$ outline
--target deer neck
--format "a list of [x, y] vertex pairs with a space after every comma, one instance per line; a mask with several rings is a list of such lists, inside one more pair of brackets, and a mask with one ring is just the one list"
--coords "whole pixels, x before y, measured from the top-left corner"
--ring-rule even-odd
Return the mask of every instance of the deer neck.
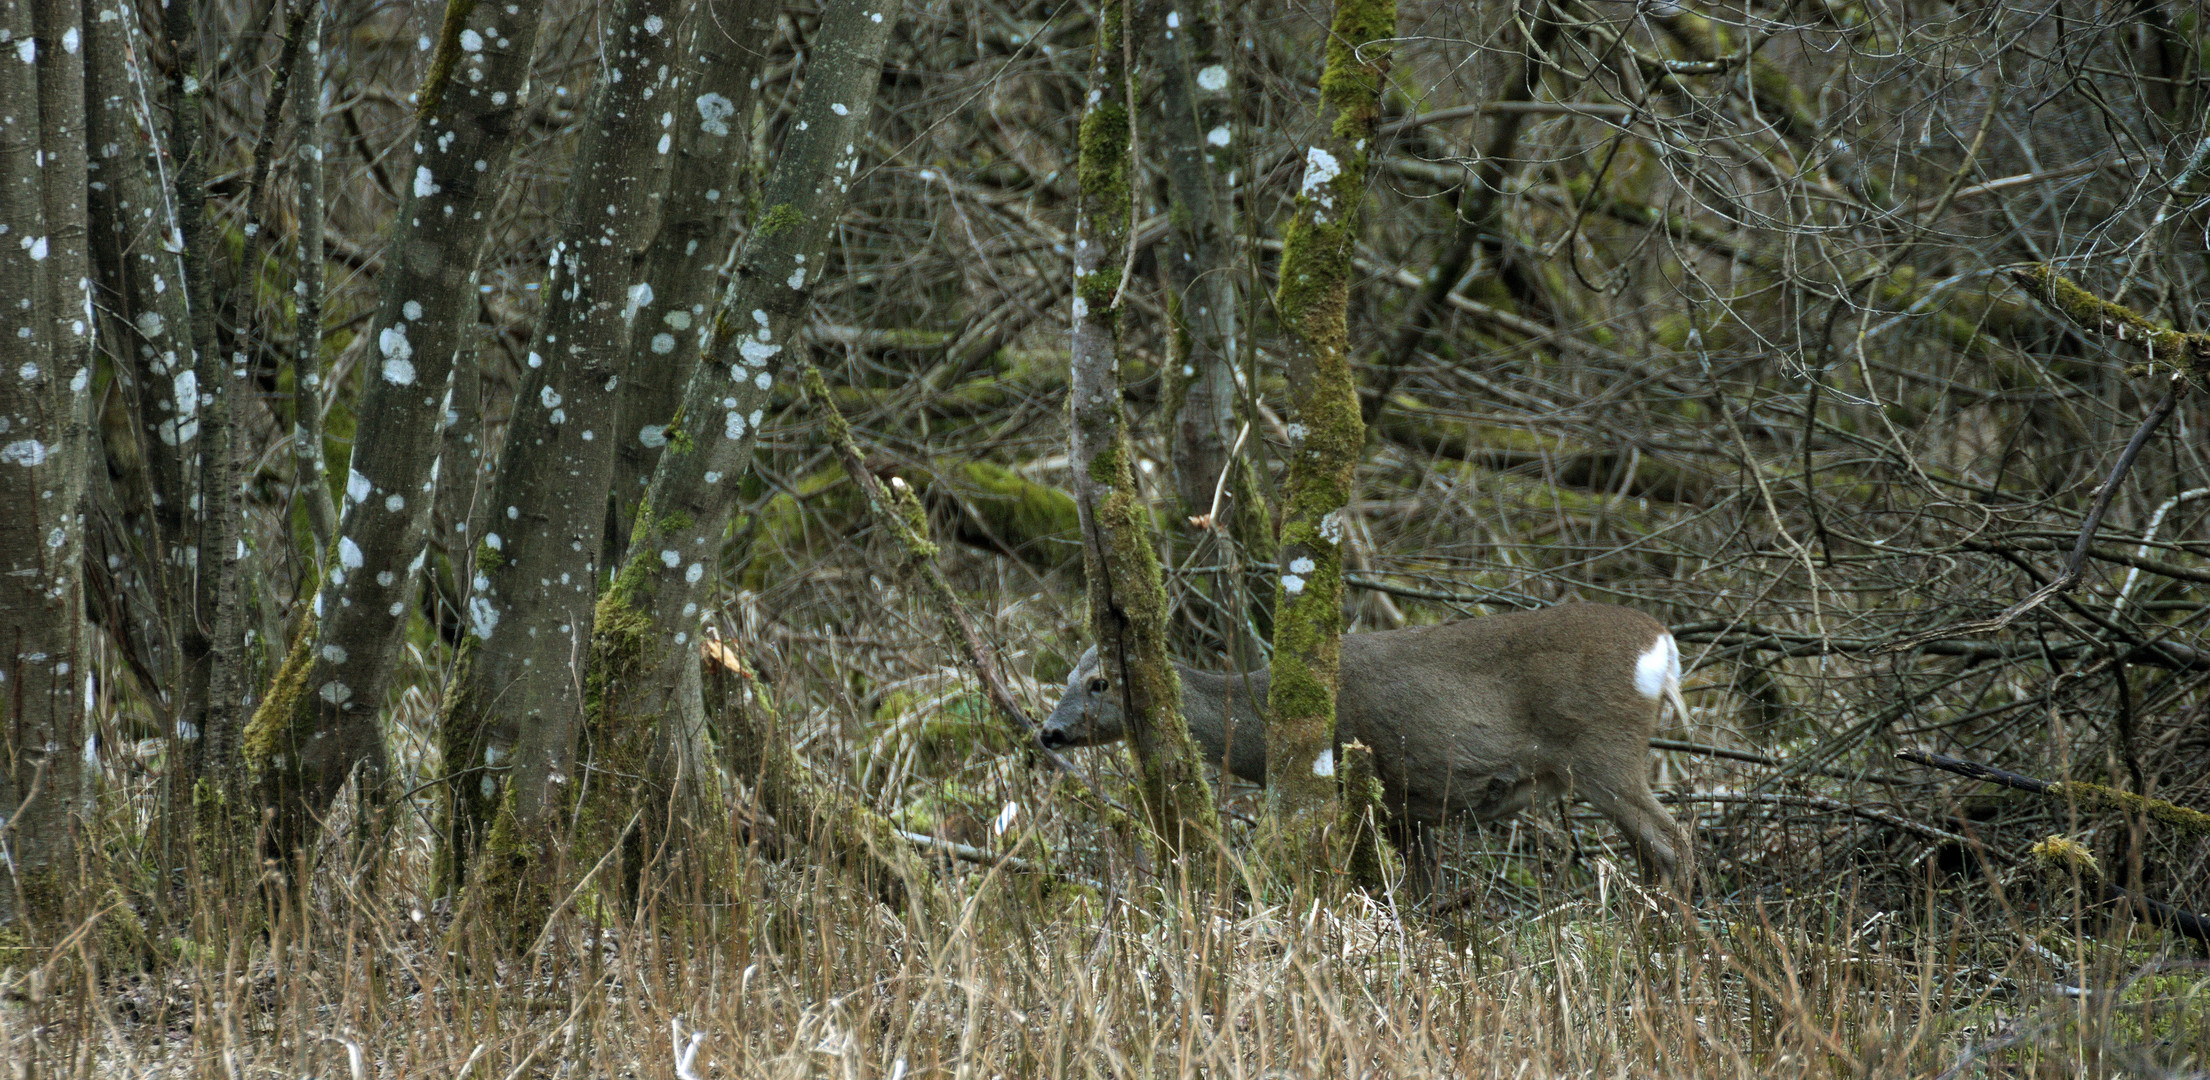
[[1227, 675], [1202, 671], [1176, 664], [1182, 688], [1181, 707], [1189, 733], [1205, 754], [1208, 763], [1216, 765], [1226, 761], [1229, 771], [1249, 782], [1265, 782], [1266, 723], [1257, 705], [1267, 696], [1268, 674], [1265, 670]]

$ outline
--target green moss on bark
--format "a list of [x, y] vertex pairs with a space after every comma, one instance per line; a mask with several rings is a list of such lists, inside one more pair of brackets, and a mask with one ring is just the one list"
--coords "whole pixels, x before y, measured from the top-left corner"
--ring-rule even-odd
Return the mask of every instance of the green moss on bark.
[[796, 206], [790, 203], [779, 203], [768, 211], [762, 218], [756, 234], [761, 240], [770, 239], [788, 230], [803, 224], [805, 220], [804, 213]]
[[2176, 829], [2196, 837], [2210, 836], [2210, 814], [2107, 786], [2084, 781], [2062, 781], [2052, 787], [2052, 794], [2075, 802], [2085, 809], [2118, 812], [2137, 817], [2145, 816], [2150, 822]]
[[460, 40], [468, 19], [477, 5], [477, 0], [448, 0], [447, 6], [437, 45], [430, 68], [426, 73], [419, 92], [417, 114], [418, 121], [428, 118], [435, 113], [451, 80], [462, 49]]
[[1365, 430], [1347, 350], [1347, 305], [1366, 176], [1395, 23], [1394, 0], [1340, 0], [1331, 29], [1321, 104], [1331, 138], [1308, 153], [1304, 183], [1286, 238], [1275, 303], [1289, 340], [1288, 371], [1294, 415], [1288, 477], [1283, 494], [1270, 687], [1267, 744], [1268, 801], [1278, 867], [1289, 881], [1312, 882], [1335, 865], [1327, 837], [1336, 833], [1335, 701], [1340, 667], [1342, 510], [1348, 505]]
[[[473, 889], [477, 903], [510, 952], [528, 948], [552, 916], [555, 892], [580, 887], [579, 903], [593, 909], [633, 897], [643, 863], [637, 826], [657, 792], [636, 778], [655, 775], [652, 760], [659, 717], [619, 708], [619, 692], [650, 659], [656, 630], [651, 618], [632, 604], [637, 577], [627, 573], [597, 601], [585, 694], [586, 723], [573, 770], [564, 790], [569, 800], [562, 813], [551, 814], [546, 825], [532, 828], [518, 819], [510, 786], [504, 789], [486, 840]], [[596, 872], [589, 880], [570, 880], [571, 876]]]
[[2081, 328], [2142, 344], [2152, 365], [2160, 361], [2184, 371], [2198, 384], [2210, 370], [2210, 335], [2182, 333], [2152, 321], [2129, 308], [2094, 295], [2045, 264], [2033, 264], [2012, 273], [2017, 281]]
[[312, 666], [311, 644], [317, 629], [316, 619], [306, 619], [261, 704], [256, 709], [241, 735], [240, 747], [251, 782], [264, 786], [298, 783], [300, 764], [297, 751], [315, 731], [315, 713], [312, 695], [307, 684]]

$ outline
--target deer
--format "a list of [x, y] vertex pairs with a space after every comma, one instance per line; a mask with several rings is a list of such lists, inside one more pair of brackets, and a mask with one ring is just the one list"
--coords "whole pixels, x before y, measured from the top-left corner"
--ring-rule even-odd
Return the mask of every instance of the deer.
[[[1313, 763], [1314, 772], [1331, 776], [1342, 745], [1355, 740], [1370, 748], [1393, 838], [1407, 858], [1406, 892], [1415, 900], [1429, 897], [1436, 883], [1435, 827], [1454, 817], [1492, 823], [1510, 818], [1537, 800], [1576, 794], [1617, 825], [1636, 852], [1645, 881], [1685, 893], [1691, 869], [1688, 837], [1649, 791], [1646, 770], [1649, 742], [1667, 704], [1685, 721], [1679, 650], [1668, 628], [1647, 614], [1615, 605], [1578, 603], [1429, 625], [1342, 636], [1335, 747]], [[1265, 784], [1268, 670], [1223, 675], [1178, 664], [1181, 711], [1195, 743], [1230, 774]], [[1121, 699], [1091, 647], [1076, 663], [1058, 704], [1039, 728], [1040, 742], [1052, 749], [1112, 744], [1126, 735]]]

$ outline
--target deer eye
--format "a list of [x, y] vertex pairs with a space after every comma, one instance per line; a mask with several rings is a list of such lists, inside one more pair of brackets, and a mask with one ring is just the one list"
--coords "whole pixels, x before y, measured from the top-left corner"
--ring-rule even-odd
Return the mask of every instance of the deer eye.
[[1108, 687], [1108, 681], [1103, 677], [1093, 677], [1088, 686], [1089, 691], [1093, 693], [1104, 693]]

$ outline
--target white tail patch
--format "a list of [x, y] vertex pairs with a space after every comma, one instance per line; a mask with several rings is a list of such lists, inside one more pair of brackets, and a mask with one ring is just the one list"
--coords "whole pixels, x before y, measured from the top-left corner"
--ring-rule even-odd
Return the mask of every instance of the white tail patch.
[[1332, 747], [1322, 751], [1316, 758], [1312, 768], [1313, 774], [1317, 777], [1332, 777], [1335, 772]]
[[1689, 721], [1689, 712], [1681, 692], [1681, 664], [1678, 646], [1671, 634], [1663, 634], [1637, 658], [1635, 684], [1641, 694], [1654, 701], [1662, 699], [1670, 702], [1678, 722], [1685, 724]]
[[1636, 659], [1635, 685], [1638, 692], [1654, 701], [1663, 698], [1670, 687], [1677, 687], [1681, 676], [1680, 658], [1676, 643], [1670, 634], [1663, 634]]

